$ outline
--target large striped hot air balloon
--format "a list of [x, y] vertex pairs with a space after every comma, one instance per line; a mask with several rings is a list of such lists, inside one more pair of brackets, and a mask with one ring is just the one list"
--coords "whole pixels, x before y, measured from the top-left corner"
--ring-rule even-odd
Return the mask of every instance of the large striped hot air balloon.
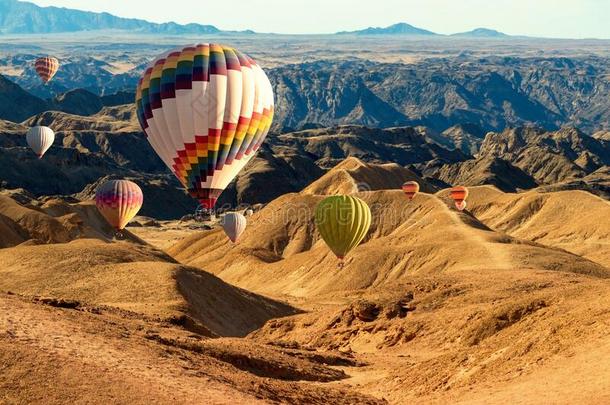
[[224, 215], [221, 220], [221, 224], [225, 233], [229, 238], [232, 242], [236, 243], [241, 235], [245, 231], [247, 224], [247, 220], [245, 216], [239, 213], [231, 212]]
[[35, 69], [37, 73], [45, 84], [49, 82], [55, 75], [59, 68], [59, 62], [57, 58], [49, 56], [38, 58], [35, 62]]
[[212, 210], [217, 199], [230, 182], [254, 155], [264, 140], [271, 125], [274, 108], [272, 87], [263, 70], [248, 56], [231, 47], [215, 44], [197, 44], [176, 49], [155, 59], [146, 70], [137, 87], [136, 102], [138, 119], [152, 147], [193, 197], [199, 200], [205, 209]]
[[125, 180], [111, 180], [102, 184], [96, 191], [96, 205], [99, 211], [112, 227], [119, 231], [123, 229], [129, 222], [137, 214], [141, 207], [143, 202], [143, 195], [139, 186], [131, 181]]
[[454, 200], [456, 208], [460, 211], [464, 210], [466, 207], [466, 200], [468, 196], [469, 192], [467, 188], [462, 186], [456, 186], [451, 189], [450, 193], [450, 197]]
[[342, 195], [328, 197], [321, 201], [316, 208], [315, 218], [315, 222], [322, 238], [337, 257], [341, 260], [355, 247], [359, 245], [368, 232], [371, 222], [371, 213], [370, 209], [366, 203], [357, 197]]
[[420, 188], [418, 183], [414, 181], [407, 181], [402, 185], [402, 189], [406, 196], [409, 200], [412, 200], [419, 191]]
[[45, 153], [52, 145], [54, 141], [55, 137], [54, 131], [45, 126], [36, 126], [29, 129], [26, 135], [26, 141], [30, 147], [38, 157], [40, 159]]

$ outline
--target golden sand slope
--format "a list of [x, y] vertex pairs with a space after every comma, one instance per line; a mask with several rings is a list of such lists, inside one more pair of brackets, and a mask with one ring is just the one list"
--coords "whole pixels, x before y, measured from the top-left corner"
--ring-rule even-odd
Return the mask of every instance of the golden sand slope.
[[213, 334], [228, 336], [244, 335], [272, 317], [295, 313], [290, 307], [245, 291], [232, 287], [206, 272], [177, 264], [163, 253], [148, 247], [126, 242], [110, 243], [92, 239], [80, 239], [69, 243], [29, 246], [21, 246], [0, 250], [0, 291], [11, 291], [21, 294], [70, 299], [85, 303], [111, 306], [155, 317], [168, 318], [179, 318], [187, 315], [199, 322]]
[[535, 190], [517, 194], [503, 193], [490, 186], [472, 187], [469, 202], [469, 209], [477, 218], [490, 227], [518, 238], [534, 241], [549, 246], [561, 248], [594, 261], [610, 268], [610, 202], [584, 191], [572, 190], [544, 193]]
[[331, 353], [315, 355], [306, 351], [270, 347], [237, 339], [206, 339], [165, 322], [149, 319], [133, 313], [125, 313], [113, 308], [86, 306], [70, 309], [53, 307], [21, 297], [0, 294], [0, 398], [3, 403], [38, 403], [51, 404], [80, 403], [179, 404], [195, 403], [218, 404], [253, 404], [283, 401], [298, 404], [323, 404], [331, 402], [337, 404], [380, 404], [384, 402], [349, 390], [319, 385], [316, 381], [333, 381], [347, 377], [343, 371], [330, 368], [328, 364], [358, 365], [351, 357]]
[[396, 164], [388, 164], [378, 165], [365, 163], [355, 158], [347, 158], [319, 179], [304, 189], [302, 194], [319, 195], [346, 194], [356, 193], [360, 191], [367, 191], [387, 189], [400, 189], [403, 183], [407, 181], [416, 181], [420, 184], [421, 192], [432, 192], [436, 189], [429, 185], [413, 172], [403, 167]]
[[180, 265], [166, 254], [153, 248], [129, 232], [124, 230], [125, 241], [110, 243], [115, 232], [99, 214], [93, 202], [69, 204], [61, 200], [50, 200], [39, 206], [24, 207], [9, 197], [0, 195], [0, 240], [5, 248], [0, 250], [0, 291], [10, 291], [21, 294], [68, 299], [90, 304], [107, 305], [155, 317], [182, 319], [189, 317], [209, 334], [229, 336], [243, 335], [258, 327], [270, 318], [296, 312], [291, 307], [236, 288], [201, 270]]
[[409, 203], [400, 190], [367, 192], [356, 194], [371, 206], [373, 221], [369, 234], [362, 244], [351, 252], [343, 269], [338, 268], [336, 259], [320, 239], [313, 221], [314, 207], [324, 196], [291, 194], [280, 197], [251, 218], [249, 226], [238, 245], [227, 245], [224, 234], [219, 229], [189, 236], [167, 252], [183, 263], [200, 267], [212, 272], [227, 281], [251, 290], [268, 294], [287, 294], [297, 296], [308, 296], [336, 291], [349, 291], [389, 285], [417, 274], [433, 274], [441, 272], [511, 270], [516, 269], [551, 270], [610, 276], [610, 271], [598, 264], [569, 253], [492, 231], [468, 213], [460, 213], [451, 208], [449, 200], [422, 193]]
[[[582, 234], [579, 210], [566, 210], [560, 219], [564, 229], [574, 228], [575, 241], [597, 243], [601, 252], [588, 259], [565, 250], [567, 245], [528, 240], [528, 234], [507, 234], [467, 212], [457, 212], [448, 197], [449, 189], [433, 194], [421, 194], [409, 203], [399, 189], [356, 193], [371, 206], [374, 221], [366, 241], [354, 250], [344, 269], [336, 267], [336, 260], [319, 238], [312, 220], [314, 206], [324, 197], [307, 192], [282, 196], [254, 215], [241, 243], [232, 247], [227, 245], [220, 229], [189, 236], [167, 251], [184, 263], [208, 269], [225, 280], [257, 292], [285, 297], [307, 309], [307, 313], [270, 321], [249, 336], [256, 341], [356, 353], [369, 366], [349, 371], [350, 378], [337, 384], [399, 404], [460, 402], [493, 403], [519, 402], [530, 403], [550, 402], [563, 403], [602, 402], [609, 397], [605, 386], [610, 370], [583, 361], [609, 353], [610, 345], [606, 331], [610, 325], [609, 270], [599, 258], [608, 253], [601, 244], [607, 228]], [[474, 213], [489, 213], [485, 220], [509, 218], [511, 209], [520, 210], [512, 195], [506, 195], [491, 187], [474, 188], [469, 200]], [[537, 224], [549, 235], [562, 235], [558, 220], [552, 221], [552, 207], [564, 198], [579, 198], [580, 192], [563, 196], [561, 192], [544, 197], [536, 211], [543, 211], [545, 203], [550, 205], [549, 219]], [[582, 197], [591, 217], [604, 216], [607, 203], [587, 194]], [[547, 381], [548, 391], [533, 383], [534, 378]], [[482, 207], [509, 199], [493, 211]], [[313, 184], [308, 190], [328, 191], [323, 184]], [[574, 379], [569, 374], [592, 376], [592, 380]], [[570, 355], [584, 362], [572, 365]], [[349, 185], [351, 175], [338, 182]], [[514, 197], [528, 199], [530, 192]], [[339, 175], [331, 170], [327, 177]]]

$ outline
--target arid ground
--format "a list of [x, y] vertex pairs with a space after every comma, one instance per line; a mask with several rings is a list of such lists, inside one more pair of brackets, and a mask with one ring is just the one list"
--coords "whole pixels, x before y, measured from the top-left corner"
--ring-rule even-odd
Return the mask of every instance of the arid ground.
[[[261, 403], [393, 403], [610, 403], [610, 203], [598, 196], [579, 190], [547, 191], [540, 189], [506, 194], [491, 186], [472, 187], [467, 211], [457, 212], [448, 199], [448, 190], [419, 194], [410, 203], [395, 185], [416, 175], [397, 165], [372, 165], [350, 158], [298, 193], [284, 194], [255, 212], [240, 243], [233, 245], [212, 221], [206, 230], [201, 223], [136, 218], [123, 240], [118, 241], [90, 202], [71, 203], [56, 199], [26, 202], [18, 192], [0, 194], [0, 403]], [[313, 207], [326, 193], [355, 193], [372, 207], [373, 223], [365, 241], [351, 253], [343, 269], [321, 239], [313, 223]], [[373, 191], [357, 192], [364, 179]]]

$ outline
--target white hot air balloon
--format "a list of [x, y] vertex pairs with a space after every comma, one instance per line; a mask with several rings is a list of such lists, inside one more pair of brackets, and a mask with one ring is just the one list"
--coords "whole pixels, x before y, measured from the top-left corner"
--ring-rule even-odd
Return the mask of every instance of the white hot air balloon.
[[136, 93], [137, 116], [149, 142], [157, 154], [177, 177], [192, 197], [199, 200], [203, 209], [213, 210], [219, 195], [253, 157], [262, 144], [271, 126], [274, 108], [273, 91], [270, 81], [259, 65], [251, 58], [235, 49], [224, 45], [203, 43], [181, 47], [162, 55], [155, 59], [145, 71], [139, 82]]
[[38, 157], [40, 159], [51, 146], [53, 144], [55, 137], [54, 131], [45, 126], [36, 126], [29, 129], [26, 136], [26, 141], [30, 147]]
[[224, 215], [221, 220], [221, 224], [223, 228], [225, 233], [233, 243], [237, 242], [242, 233], [245, 231], [247, 224], [247, 220], [245, 216], [239, 213], [232, 212]]

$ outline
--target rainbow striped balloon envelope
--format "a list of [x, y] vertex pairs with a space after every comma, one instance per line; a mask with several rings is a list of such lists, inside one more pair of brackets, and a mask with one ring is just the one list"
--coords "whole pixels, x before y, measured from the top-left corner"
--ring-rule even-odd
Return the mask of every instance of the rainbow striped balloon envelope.
[[97, 189], [95, 198], [98, 210], [111, 226], [118, 230], [122, 230], [139, 211], [143, 203], [143, 193], [138, 185], [128, 180], [112, 180], [104, 183]]
[[255, 154], [266, 137], [272, 122], [274, 107], [272, 87], [266, 75], [253, 59], [231, 47], [206, 43], [182, 47], [156, 58], [146, 70], [137, 87], [136, 99], [137, 115], [141, 126], [154, 150], [180, 181], [192, 197], [198, 199], [205, 209], [213, 209], [217, 199], [230, 182]]

